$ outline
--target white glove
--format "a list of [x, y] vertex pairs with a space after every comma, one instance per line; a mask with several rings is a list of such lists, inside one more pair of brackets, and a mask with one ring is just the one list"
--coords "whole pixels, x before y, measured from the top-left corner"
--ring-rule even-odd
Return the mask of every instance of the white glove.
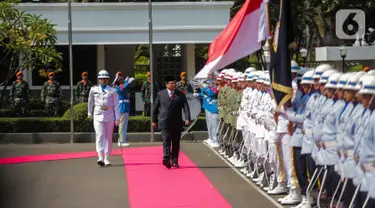
[[91, 113], [88, 113], [88, 117], [86, 118], [91, 119], [92, 117]]
[[120, 120], [116, 120], [115, 123], [116, 126], [119, 126], [120, 122]]
[[125, 81], [128, 81], [129, 79], [128, 75], [125, 79]]
[[193, 93], [194, 98], [195, 97], [198, 97], [198, 93]]
[[132, 77], [128, 79], [128, 83], [130, 84], [136, 79]]

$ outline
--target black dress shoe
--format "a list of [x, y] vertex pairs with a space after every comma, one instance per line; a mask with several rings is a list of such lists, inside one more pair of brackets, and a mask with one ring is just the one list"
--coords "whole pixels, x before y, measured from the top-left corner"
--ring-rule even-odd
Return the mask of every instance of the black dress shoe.
[[173, 163], [172, 166], [176, 168], [179, 168], [180, 167], [178, 163]]
[[98, 160], [97, 163], [99, 166], [103, 167], [105, 165], [103, 161], [102, 160]]
[[164, 159], [163, 161], [163, 165], [169, 169], [171, 168], [171, 164], [169, 160]]

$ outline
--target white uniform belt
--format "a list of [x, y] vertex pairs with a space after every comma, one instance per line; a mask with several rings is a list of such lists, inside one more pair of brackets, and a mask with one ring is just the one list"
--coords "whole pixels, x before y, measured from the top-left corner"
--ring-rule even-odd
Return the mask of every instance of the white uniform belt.
[[346, 150], [345, 149], [345, 153], [347, 157], [353, 157], [354, 155], [354, 150], [350, 149]]
[[130, 101], [128, 100], [119, 100], [119, 103], [128, 103]]
[[337, 145], [337, 142], [335, 141], [326, 141], [328, 142], [323, 142], [323, 144], [324, 148], [328, 148], [333, 147]]
[[366, 164], [362, 165], [363, 169], [367, 172], [371, 171], [375, 171], [375, 164], [373, 163], [364, 163]]
[[310, 129], [304, 129], [304, 134], [307, 135], [312, 135], [313, 133], [314, 132]]
[[113, 106], [95, 106], [96, 109], [101, 110], [112, 110], [113, 108]]

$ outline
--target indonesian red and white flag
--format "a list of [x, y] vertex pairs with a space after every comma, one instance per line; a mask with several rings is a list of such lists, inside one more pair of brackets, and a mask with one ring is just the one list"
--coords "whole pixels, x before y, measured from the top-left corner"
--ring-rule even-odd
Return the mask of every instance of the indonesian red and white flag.
[[227, 26], [215, 40], [210, 44], [208, 54], [208, 60], [206, 64], [194, 78], [197, 79], [207, 78], [208, 74], [223, 68], [236, 61], [257, 51], [262, 47], [261, 42], [269, 37], [268, 36], [267, 4], [268, 0], [247, 0]]

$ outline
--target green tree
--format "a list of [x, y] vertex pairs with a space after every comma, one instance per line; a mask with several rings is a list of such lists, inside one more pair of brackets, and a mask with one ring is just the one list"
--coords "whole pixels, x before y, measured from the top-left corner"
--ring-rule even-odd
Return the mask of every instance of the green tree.
[[0, 47], [1, 51], [4, 55], [0, 60], [0, 70], [7, 70], [5, 80], [0, 86], [4, 86], [0, 99], [2, 101], [6, 89], [12, 78], [18, 71], [29, 70], [39, 70], [41, 76], [45, 76], [50, 71], [61, 71], [61, 62], [62, 58], [61, 53], [57, 52], [55, 45], [57, 40], [56, 35], [55, 25], [46, 19], [42, 18], [41, 15], [30, 14], [20, 11], [15, 6], [20, 2], [17, 0], [6, 0], [1, 2], [0, 3]]

